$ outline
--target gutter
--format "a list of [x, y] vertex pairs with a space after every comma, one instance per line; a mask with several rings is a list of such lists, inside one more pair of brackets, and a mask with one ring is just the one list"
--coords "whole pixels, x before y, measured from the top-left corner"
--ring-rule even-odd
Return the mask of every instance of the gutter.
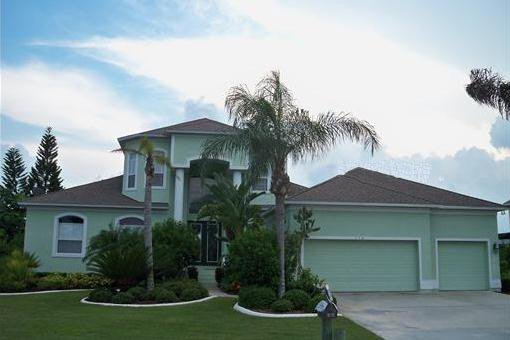
[[202, 131], [167, 131], [164, 135], [160, 134], [146, 134], [140, 133], [142, 134], [131, 135], [120, 137], [117, 139], [119, 143], [128, 140], [136, 138], [146, 137], [161, 138], [167, 138], [169, 137], [173, 134], [187, 134], [208, 135], [219, 135], [232, 134], [232, 132], [214, 132], [208, 131], [210, 132]]
[[[47, 203], [39, 203], [21, 202], [17, 204], [22, 207], [69, 207], [92, 208], [104, 208], [127, 209], [144, 209], [144, 206], [137, 206], [105, 205], [81, 204], [69, 204]], [[153, 206], [152, 209], [159, 210], [167, 210], [168, 206], [164, 207], [160, 206]]]
[[285, 201], [285, 204], [290, 205], [311, 205], [334, 206], [361, 207], [382, 207], [405, 208], [431, 208], [436, 209], [459, 210], [470, 210], [493, 211], [501, 211], [507, 209], [503, 206], [497, 207], [479, 207], [457, 206], [451, 206], [431, 204], [402, 204], [380, 203], [369, 203], [347, 202], [332, 202], [310, 201], [299, 201]]

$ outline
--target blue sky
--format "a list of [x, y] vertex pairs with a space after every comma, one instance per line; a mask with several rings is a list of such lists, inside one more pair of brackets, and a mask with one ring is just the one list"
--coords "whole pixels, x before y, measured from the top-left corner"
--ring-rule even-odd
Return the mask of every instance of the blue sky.
[[312, 112], [347, 111], [373, 123], [383, 139], [384, 149], [373, 158], [354, 145], [339, 146], [318, 161], [291, 166], [291, 179], [306, 185], [311, 185], [355, 166], [363, 166], [499, 202], [510, 199], [510, 123], [501, 120], [495, 111], [479, 106], [466, 96], [463, 89], [471, 67], [490, 67], [510, 78], [510, 2], [500, 1], [274, 1], [241, 2], [229, 1], [13, 1], [1, 1], [1, 51], [2, 86], [1, 129], [2, 152], [8, 145], [19, 145], [31, 164], [44, 126], [52, 125], [59, 140], [65, 185], [70, 186], [121, 173], [121, 158], [109, 152], [119, 136], [203, 116], [227, 121], [222, 104], [227, 87], [240, 83], [252, 86], [271, 69], [278, 68], [300, 104]]

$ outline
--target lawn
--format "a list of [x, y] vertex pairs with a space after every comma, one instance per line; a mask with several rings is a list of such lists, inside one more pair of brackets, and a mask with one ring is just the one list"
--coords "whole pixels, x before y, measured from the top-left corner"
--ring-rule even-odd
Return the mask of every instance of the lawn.
[[[115, 339], [138, 338], [199, 339], [320, 339], [320, 321], [314, 318], [286, 319], [273, 319], [259, 318], [243, 315], [233, 310], [234, 298], [216, 298], [205, 302], [185, 306], [136, 309], [129, 308], [93, 306], [79, 303], [80, 299], [85, 296], [87, 292], [68, 292], [60, 293], [5, 297], [0, 295], [0, 339], [39, 339], [104, 338]], [[335, 326], [346, 329], [348, 339], [379, 339], [376, 335], [345, 318], [339, 318]]]

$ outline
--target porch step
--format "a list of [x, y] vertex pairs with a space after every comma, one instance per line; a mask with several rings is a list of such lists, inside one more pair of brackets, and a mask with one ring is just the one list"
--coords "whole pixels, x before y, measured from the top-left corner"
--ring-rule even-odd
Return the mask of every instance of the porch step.
[[197, 266], [198, 272], [198, 281], [206, 288], [216, 287], [215, 275], [215, 271], [216, 267], [214, 266]]

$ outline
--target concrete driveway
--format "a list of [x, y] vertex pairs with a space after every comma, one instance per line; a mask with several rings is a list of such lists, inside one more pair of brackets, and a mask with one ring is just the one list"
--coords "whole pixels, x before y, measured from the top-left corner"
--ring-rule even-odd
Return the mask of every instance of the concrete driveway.
[[438, 292], [436, 293], [343, 293], [335, 294], [339, 299], [340, 307], [344, 315], [386, 339], [510, 339], [510, 295], [505, 295], [492, 292]]

